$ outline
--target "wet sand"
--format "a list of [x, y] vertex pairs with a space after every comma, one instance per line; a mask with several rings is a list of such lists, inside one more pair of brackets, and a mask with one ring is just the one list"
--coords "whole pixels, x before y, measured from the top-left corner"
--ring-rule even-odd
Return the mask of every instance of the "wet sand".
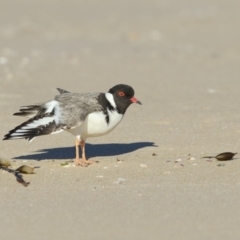
[[239, 15], [240, 4], [238, 0], [222, 1], [176, 1], [98, 1], [22, 1], [0, 1], [1, 10], [0, 19], [0, 137], [25, 120], [11, 115], [22, 106], [50, 100], [57, 94], [56, 86], [74, 92], [105, 92], [117, 83], [127, 83], [135, 89], [136, 96], [144, 105], [130, 105], [123, 120], [117, 128], [106, 136], [88, 139], [86, 150], [87, 156], [98, 163], [86, 168], [76, 167], [70, 162], [66, 167], [61, 164], [74, 158], [74, 137], [66, 133], [37, 138], [31, 144], [24, 140], [14, 141], [2, 141], [0, 145], [0, 157], [11, 160], [13, 170], [22, 165], [39, 166], [32, 175], [23, 175], [24, 180], [31, 183], [27, 188], [19, 184], [12, 174], [0, 170], [1, 240], [23, 239], [27, 240], [58, 239], [120, 239], [212, 240], [239, 239], [240, 210], [238, 206], [240, 195], [240, 154], [233, 161], [221, 162], [201, 158], [206, 155], [215, 155], [224, 151], [240, 152], [240, 124], [239, 97], [240, 81], [239, 54], [240, 48]]

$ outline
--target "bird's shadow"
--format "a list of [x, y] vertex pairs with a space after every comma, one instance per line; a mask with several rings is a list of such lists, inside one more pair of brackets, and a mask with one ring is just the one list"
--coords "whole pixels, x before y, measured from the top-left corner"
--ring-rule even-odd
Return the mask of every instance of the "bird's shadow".
[[[123, 154], [135, 151], [135, 150], [147, 147], [158, 147], [152, 142], [136, 142], [134, 143], [124, 143], [102, 144], [86, 144], [86, 153], [88, 158], [114, 156]], [[59, 159], [74, 159], [75, 157], [75, 147], [64, 147], [60, 148], [55, 148], [43, 149], [36, 151], [36, 154], [27, 155], [19, 156], [12, 159], [15, 159], [35, 160], [42, 161], [40, 160]]]

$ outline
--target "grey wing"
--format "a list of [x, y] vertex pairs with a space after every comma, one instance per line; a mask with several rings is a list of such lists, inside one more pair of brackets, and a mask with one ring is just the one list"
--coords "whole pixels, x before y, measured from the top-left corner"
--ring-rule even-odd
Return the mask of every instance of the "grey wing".
[[85, 119], [87, 115], [95, 111], [100, 111], [102, 110], [102, 106], [98, 103], [97, 99], [101, 93], [88, 93], [84, 94], [72, 93], [63, 93], [65, 94], [56, 95], [55, 100], [57, 100], [59, 104], [60, 116], [60, 124], [64, 126], [69, 129], [74, 128], [82, 124]]

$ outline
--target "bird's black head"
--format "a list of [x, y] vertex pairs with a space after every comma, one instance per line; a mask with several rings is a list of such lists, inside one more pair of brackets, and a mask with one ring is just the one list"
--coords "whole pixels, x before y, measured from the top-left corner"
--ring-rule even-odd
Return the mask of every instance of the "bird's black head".
[[131, 86], [123, 84], [118, 84], [110, 89], [109, 92], [110, 93], [113, 95], [115, 102], [119, 111], [119, 112], [124, 114], [126, 110], [130, 105], [130, 104], [135, 103], [141, 104], [141, 102], [134, 97], [134, 90]]

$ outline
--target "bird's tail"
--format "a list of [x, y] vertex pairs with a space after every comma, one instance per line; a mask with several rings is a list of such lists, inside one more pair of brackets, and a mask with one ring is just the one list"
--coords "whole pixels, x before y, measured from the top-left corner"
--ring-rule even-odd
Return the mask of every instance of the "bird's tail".
[[37, 114], [41, 114], [41, 111], [44, 111], [44, 104], [39, 103], [41, 104], [36, 104], [27, 106], [23, 106], [18, 110], [20, 111], [15, 113], [12, 115], [18, 116], [30, 118], [34, 117]]
[[45, 104], [25, 106], [20, 109], [19, 112], [14, 114], [14, 115], [21, 116], [30, 117], [30, 119], [24, 122], [15, 128], [10, 131], [9, 132], [9, 133], [4, 136], [3, 140], [23, 139], [27, 139], [29, 141], [33, 140], [35, 137], [54, 133], [61, 132], [62, 130], [61, 126], [58, 123], [58, 119], [56, 113], [56, 108], [57, 104], [54, 100]]

